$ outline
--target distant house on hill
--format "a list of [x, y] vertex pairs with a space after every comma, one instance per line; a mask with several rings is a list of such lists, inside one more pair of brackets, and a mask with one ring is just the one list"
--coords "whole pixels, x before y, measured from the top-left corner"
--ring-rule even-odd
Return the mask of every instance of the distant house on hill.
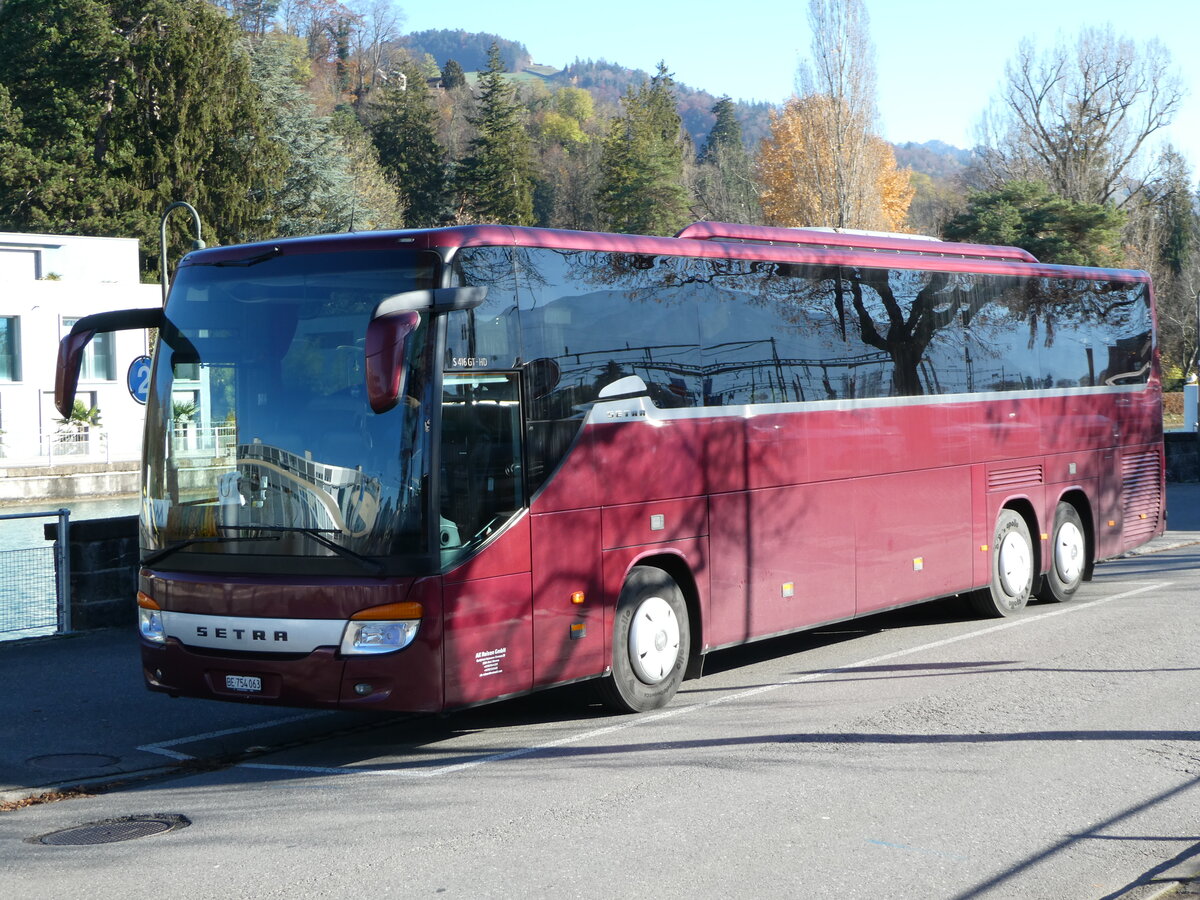
[[0, 448], [5, 466], [139, 458], [145, 409], [132, 397], [126, 379], [131, 362], [146, 352], [146, 335], [138, 330], [96, 335], [85, 356], [77, 397], [86, 407], [99, 409], [99, 426], [76, 428], [73, 436], [60, 423], [61, 416], [53, 406], [57, 345], [78, 318], [101, 311], [161, 305], [160, 286], [139, 283], [138, 242], [133, 239], [0, 233], [0, 281], [5, 287], [0, 299]]

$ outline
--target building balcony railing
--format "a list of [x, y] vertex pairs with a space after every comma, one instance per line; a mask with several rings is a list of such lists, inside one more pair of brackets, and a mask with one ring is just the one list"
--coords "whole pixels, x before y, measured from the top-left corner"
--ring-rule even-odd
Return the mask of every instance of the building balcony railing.
[[30, 466], [51, 466], [84, 463], [107, 463], [118, 460], [140, 459], [141, 453], [140, 434], [133, 440], [115, 441], [107, 430], [96, 426], [81, 426], [27, 434], [6, 433], [0, 436], [0, 462], [7, 467]]

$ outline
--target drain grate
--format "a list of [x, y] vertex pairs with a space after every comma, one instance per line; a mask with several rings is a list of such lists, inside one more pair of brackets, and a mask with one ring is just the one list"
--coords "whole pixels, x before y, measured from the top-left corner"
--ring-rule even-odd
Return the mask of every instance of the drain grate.
[[119, 758], [103, 754], [81, 753], [64, 753], [33, 757], [27, 760], [27, 764], [40, 768], [61, 771], [71, 771], [81, 769], [92, 769], [112, 767], [120, 762]]
[[77, 826], [26, 839], [27, 843], [61, 846], [79, 846], [112, 843], [156, 835], [186, 827], [192, 823], [184, 816], [176, 814], [153, 814], [121, 817]]

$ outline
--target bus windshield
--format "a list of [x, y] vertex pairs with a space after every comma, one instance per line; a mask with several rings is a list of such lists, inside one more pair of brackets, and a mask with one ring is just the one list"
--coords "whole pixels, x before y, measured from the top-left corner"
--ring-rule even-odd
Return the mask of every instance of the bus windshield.
[[383, 571], [380, 558], [425, 555], [429, 548], [426, 488], [430, 455], [431, 363], [430, 316], [423, 312], [404, 338], [400, 402], [385, 414], [375, 414], [368, 403], [364, 370], [364, 343], [370, 315], [385, 298], [433, 286], [437, 258], [427, 254], [389, 250], [291, 255], [249, 255], [245, 262], [182, 266], [167, 305], [157, 347], [154, 380], [147, 406], [144, 492], [142, 518], [144, 562], [172, 568], [260, 572], [280, 568], [293, 572], [326, 573]]

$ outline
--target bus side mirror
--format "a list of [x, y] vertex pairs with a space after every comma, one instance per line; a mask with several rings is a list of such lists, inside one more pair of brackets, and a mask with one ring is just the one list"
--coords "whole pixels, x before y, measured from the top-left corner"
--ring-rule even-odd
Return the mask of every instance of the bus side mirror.
[[150, 307], [102, 312], [83, 317], [76, 321], [69, 334], [60, 340], [59, 344], [55, 383], [55, 407], [64, 418], [69, 418], [73, 408], [84, 351], [96, 333], [124, 330], [158, 328], [163, 324], [162, 308]]
[[406, 311], [374, 318], [368, 324], [365, 343], [365, 375], [368, 398], [372, 411], [383, 414], [397, 405], [406, 377], [406, 351], [407, 337], [420, 326], [420, 315], [414, 311]]
[[561, 370], [557, 362], [552, 359], [543, 357], [532, 360], [524, 366], [527, 386], [531, 399], [540, 399], [549, 394], [559, 383], [561, 376]]
[[367, 327], [364, 351], [366, 388], [371, 409], [377, 413], [387, 412], [399, 402], [406, 375], [406, 338], [420, 326], [420, 311], [433, 313], [472, 309], [482, 304], [487, 294], [487, 287], [455, 287], [404, 292], [381, 300], [373, 312]]
[[76, 394], [83, 354], [88, 344], [96, 333], [91, 330], [79, 332], [73, 331], [61, 339], [59, 345], [55, 384], [55, 407], [64, 418], [70, 418]]

